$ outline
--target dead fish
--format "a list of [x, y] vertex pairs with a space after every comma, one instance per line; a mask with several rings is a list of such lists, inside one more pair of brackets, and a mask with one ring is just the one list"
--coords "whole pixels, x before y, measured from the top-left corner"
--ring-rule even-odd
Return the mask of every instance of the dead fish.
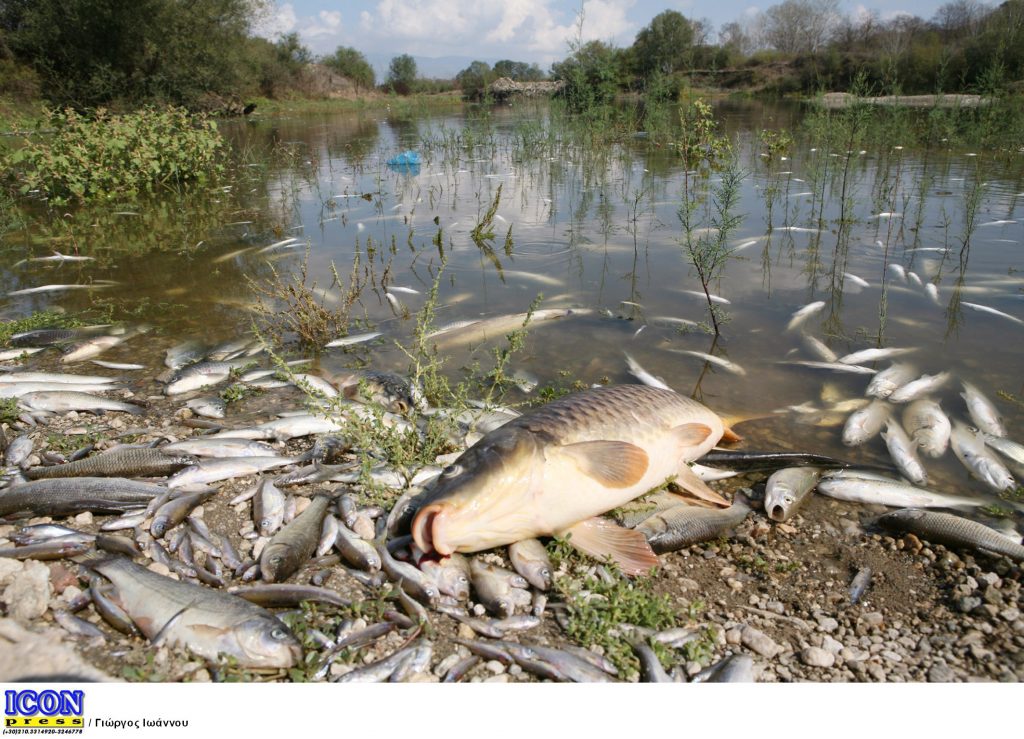
[[905, 477], [916, 485], [925, 485], [928, 479], [926, 471], [916, 454], [916, 446], [909, 438], [895, 419], [889, 418], [886, 423], [886, 429], [882, 434], [892, 459]]
[[827, 363], [835, 363], [837, 360], [837, 355], [830, 348], [817, 338], [807, 334], [801, 334], [803, 340], [806, 346], [821, 360]]
[[706, 353], [692, 350], [676, 349], [669, 349], [672, 353], [683, 354], [693, 356], [720, 367], [734, 374], [741, 375], [746, 375], [746, 370], [737, 364], [726, 359]]
[[375, 572], [380, 570], [382, 566], [380, 555], [371, 544], [351, 531], [347, 526], [341, 525], [336, 532], [335, 545], [344, 560], [351, 566], [366, 572]]
[[731, 301], [723, 297], [712, 294], [706, 294], [702, 291], [690, 290], [680, 290], [681, 293], [707, 300], [720, 304], [731, 304]]
[[528, 584], [525, 579], [513, 572], [483, 562], [474, 557], [470, 562], [470, 573], [472, 585], [481, 603], [490, 611], [501, 616], [512, 616], [517, 607], [527, 607], [532, 599], [526, 588]]
[[303, 512], [278, 532], [263, 549], [260, 559], [260, 568], [264, 581], [275, 582], [286, 579], [310, 559], [316, 548], [321, 532], [323, 519], [331, 500], [326, 496], [317, 496]]
[[881, 400], [874, 400], [866, 407], [856, 411], [850, 415], [844, 426], [842, 437], [843, 443], [848, 446], [854, 446], [865, 443], [879, 433], [889, 417], [889, 405]]
[[948, 495], [915, 486], [896, 480], [879, 478], [837, 476], [831, 474], [822, 478], [817, 487], [818, 491], [827, 496], [852, 502], [897, 507], [957, 508], [972, 509], [987, 504], [983, 499]]
[[325, 348], [344, 347], [367, 342], [384, 335], [380, 332], [368, 332], [361, 334], [342, 337], [331, 341], [325, 345]]
[[949, 419], [935, 400], [923, 398], [909, 404], [903, 414], [903, 423], [906, 430], [917, 447], [926, 455], [933, 458], [938, 458], [944, 454], [948, 445], [952, 427]]
[[975, 425], [983, 432], [995, 437], [1006, 437], [1006, 431], [998, 411], [992, 402], [987, 398], [973, 385], [963, 380], [962, 384], [965, 391], [961, 395], [966, 404], [971, 418]]
[[857, 571], [849, 586], [849, 597], [851, 605], [856, 605], [870, 586], [872, 575], [872, 571], [870, 567], [863, 567]]
[[718, 416], [700, 404], [670, 391], [639, 385], [623, 385], [593, 389], [564, 397], [512, 420], [483, 437], [444, 472], [427, 495], [413, 522], [412, 532], [418, 546], [426, 553], [472, 552], [540, 536], [572, 534], [571, 544], [599, 558], [610, 554], [627, 573], [645, 572], [658, 562], [640, 533], [627, 531], [598, 516], [629, 501], [662, 484], [670, 476], [695, 494], [720, 506], [726, 501], [700, 481], [686, 464], [708, 452], [724, 434], [724, 424]]
[[897, 388], [889, 395], [888, 400], [895, 403], [904, 403], [913, 401], [933, 393], [945, 385], [951, 377], [950, 372], [942, 372], [935, 375], [924, 375]]
[[26, 476], [30, 479], [48, 479], [60, 477], [161, 477], [170, 475], [185, 467], [196, 463], [196, 459], [186, 454], [169, 455], [153, 448], [123, 447], [63, 464], [34, 468], [27, 471]]
[[691, 682], [699, 683], [703, 682], [712, 683], [750, 683], [755, 682], [753, 658], [744, 654], [731, 654], [710, 667], [706, 668], [695, 675]]
[[629, 373], [644, 385], [670, 390], [672, 389], [660, 378], [649, 373], [632, 358], [628, 353], [624, 353], [626, 360]]
[[791, 331], [803, 324], [809, 317], [822, 310], [825, 306], [825, 301], [815, 301], [804, 306], [794, 312], [786, 328], [786, 331]]
[[983, 437], [979, 433], [973, 432], [957, 421], [953, 427], [950, 439], [954, 453], [964, 466], [993, 490], [1000, 492], [1013, 489], [1016, 483], [1009, 471], [986, 447]]
[[643, 534], [654, 551], [660, 553], [675, 551], [692, 544], [708, 541], [719, 537], [742, 522], [752, 510], [742, 494], [737, 496], [732, 505], [725, 509], [712, 509], [686, 505], [677, 506], [653, 515], [637, 526], [636, 530]]
[[197, 415], [207, 418], [213, 418], [220, 419], [225, 418], [227, 406], [226, 402], [220, 397], [205, 397], [192, 399], [186, 402], [186, 407]]
[[296, 463], [299, 458], [291, 457], [251, 457], [214, 458], [202, 460], [179, 471], [169, 478], [167, 482], [168, 487], [174, 488], [200, 484], [206, 484], [239, 477], [254, 475], [267, 470]]
[[134, 508], [144, 507], [155, 497], [166, 491], [166, 487], [122, 478], [85, 477], [34, 481], [11, 486], [0, 493], [0, 516], [35, 515], [64, 516], [89, 511], [96, 513], [118, 513]]
[[856, 365], [865, 362], [871, 362], [905, 355], [917, 351], [917, 348], [904, 348], [891, 347], [887, 348], [870, 348], [848, 354], [838, 359], [839, 363]]
[[1024, 560], [1024, 545], [1010, 540], [1001, 533], [980, 523], [955, 515], [911, 508], [886, 513], [877, 520], [882, 527], [902, 533], [909, 532], [935, 543], [981, 551], [996, 555], [1003, 555], [1019, 562]]
[[426, 409], [427, 403], [422, 391], [417, 385], [407, 378], [394, 373], [371, 370], [351, 370], [327, 376], [345, 398], [362, 402], [376, 403], [392, 413], [404, 414], [414, 409], [422, 411]]
[[1024, 320], [1021, 319], [991, 307], [970, 302], [965, 301], [961, 301], [960, 305], [964, 306], [978, 312], [982, 312], [1009, 320], [1020, 325], [1024, 325]]
[[764, 510], [773, 521], [784, 522], [792, 518], [812, 492], [820, 476], [820, 470], [810, 467], [789, 467], [775, 472], [768, 478], [765, 491]]
[[793, 361], [780, 361], [779, 364], [786, 364], [795, 365], [817, 369], [824, 369], [834, 371], [861, 374], [875, 374], [876, 370], [866, 367], [838, 362], [823, 362], [815, 361], [795, 360]]
[[545, 591], [551, 587], [553, 579], [553, 568], [547, 553], [546, 547], [537, 539], [525, 539], [509, 545], [508, 552], [509, 558], [515, 570], [532, 585], [540, 590]]
[[867, 395], [882, 398], [887, 398], [897, 389], [908, 383], [917, 376], [917, 369], [913, 365], [904, 363], [893, 363], [890, 367], [877, 373], [870, 382], [867, 389]]
[[156, 447], [160, 452], [173, 456], [182, 454], [200, 457], [225, 458], [260, 457], [271, 457], [278, 451], [270, 445], [260, 441], [247, 439], [204, 437], [194, 437]]
[[243, 599], [203, 586], [178, 581], [150, 571], [122, 557], [87, 557], [83, 564], [110, 580], [115, 587], [117, 600], [143, 634], [151, 640], [186, 648], [198, 655], [213, 660], [224, 654], [233, 658], [241, 666], [259, 668], [289, 668], [301, 660], [302, 651], [298, 642], [285, 625], [267, 611]]
[[138, 415], [144, 414], [145, 410], [141, 406], [100, 397], [84, 392], [62, 391], [46, 391], [44, 392], [33, 392], [23, 395], [19, 399], [19, 405], [31, 411], [62, 413], [73, 411], [83, 411], [95, 413], [103, 411], [115, 411]]

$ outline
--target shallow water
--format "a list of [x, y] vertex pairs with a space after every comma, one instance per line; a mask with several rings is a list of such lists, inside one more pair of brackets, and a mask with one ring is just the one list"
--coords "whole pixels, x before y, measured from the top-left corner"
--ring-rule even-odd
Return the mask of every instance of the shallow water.
[[[684, 253], [678, 212], [685, 171], [675, 150], [638, 135], [608, 148], [579, 148], [564, 131], [549, 131], [545, 107], [497, 107], [483, 120], [453, 114], [394, 120], [385, 112], [227, 122], [222, 127], [238, 151], [276, 150], [275, 157], [256, 158], [230, 184], [190, 196], [169, 195], [156, 203], [54, 215], [45, 228], [5, 235], [0, 256], [0, 291], [50, 284], [116, 280], [106, 289], [7, 298], [4, 316], [13, 318], [52, 305], [72, 311], [106, 305], [116, 318], [151, 322], [156, 331], [103, 354], [101, 360], [146, 362], [159, 372], [164, 349], [186, 337], [220, 341], [251, 329], [256, 294], [251, 283], [297, 267], [308, 248], [310, 280], [330, 289], [332, 261], [344, 278], [358, 248], [369, 281], [353, 315], [385, 336], [374, 343], [327, 351], [319, 360], [323, 369], [362, 365], [403, 371], [408, 361], [392, 340], [407, 341], [445, 254], [436, 323], [522, 312], [542, 293], [541, 307], [584, 307], [593, 313], [537, 325], [510, 368], [534, 373], [542, 384], [629, 382], [623, 351], [681, 393], [692, 394], [724, 415], [755, 418], [739, 428], [751, 447], [809, 451], [874, 463], [888, 460], [881, 438], [850, 450], [840, 442], [841, 425], [821, 425], [818, 415], [776, 411], [809, 402], [817, 409], [863, 395], [869, 378], [778, 363], [783, 360], [816, 358], [786, 325], [795, 309], [818, 299], [827, 305], [802, 326], [841, 355], [874, 345], [918, 348], [907, 360], [929, 374], [945, 369], [975, 384], [998, 406], [1013, 439], [1024, 441], [1024, 406], [997, 394], [1024, 397], [1021, 367], [1023, 324], [966, 308], [960, 301], [982, 304], [1024, 319], [1024, 280], [1018, 274], [1024, 231], [1024, 163], [1020, 154], [989, 155], [956, 149], [917, 151], [892, 140], [849, 153], [818, 150], [797, 131], [803, 112], [795, 106], [724, 105], [716, 109], [723, 131], [732, 137], [744, 175], [737, 212], [743, 219], [727, 241], [734, 251], [711, 291], [729, 300], [720, 339], [700, 329], [684, 331], [650, 320], [662, 316], [709, 322], [700, 283]], [[935, 489], [988, 495], [950, 453], [926, 464]], [[790, 128], [796, 140], [787, 159], [768, 161], [759, 150], [757, 132], [764, 128]], [[494, 343], [453, 347], [448, 367], [453, 376], [475, 359], [488, 368]], [[492, 240], [482, 250], [468, 235], [502, 187]], [[97, 256], [97, 261], [57, 266], [17, 261], [54, 250]], [[415, 171], [389, 169], [385, 160], [404, 149], [420, 150], [424, 163]], [[952, 418], [968, 419], [955, 381], [936, 396]], [[744, 367], [739, 376], [672, 349], [712, 352]], [[938, 304], [913, 280], [905, 282], [886, 266], [893, 263], [938, 286]], [[387, 302], [381, 281], [420, 292], [394, 292], [408, 312]], [[722, 178], [714, 173], [694, 186], [714, 190]], [[262, 251], [292, 236], [298, 241]], [[846, 273], [870, 283], [861, 288]]]

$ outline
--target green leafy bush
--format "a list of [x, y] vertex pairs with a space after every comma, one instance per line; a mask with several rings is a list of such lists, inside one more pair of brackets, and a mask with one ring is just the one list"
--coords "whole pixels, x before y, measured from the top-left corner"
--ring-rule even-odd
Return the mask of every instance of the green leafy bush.
[[213, 121], [180, 108], [148, 109], [125, 115], [114, 115], [102, 109], [87, 117], [71, 110], [49, 112], [41, 124], [41, 129], [54, 129], [48, 138], [35, 138], [5, 156], [0, 168], [11, 171], [23, 193], [36, 190], [58, 202], [70, 199], [95, 200], [130, 197], [164, 186], [180, 185], [189, 181], [202, 181], [222, 171], [221, 153], [224, 143]]

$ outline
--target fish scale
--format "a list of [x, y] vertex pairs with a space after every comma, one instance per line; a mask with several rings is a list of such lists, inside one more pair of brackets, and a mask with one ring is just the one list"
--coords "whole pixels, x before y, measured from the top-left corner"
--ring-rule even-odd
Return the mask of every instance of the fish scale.
[[143, 507], [153, 498], [168, 490], [163, 486], [115, 477], [80, 477], [33, 481], [12, 486], [0, 493], [0, 517], [29, 512], [34, 515], [69, 515], [88, 510], [97, 513], [122, 512], [129, 509]]

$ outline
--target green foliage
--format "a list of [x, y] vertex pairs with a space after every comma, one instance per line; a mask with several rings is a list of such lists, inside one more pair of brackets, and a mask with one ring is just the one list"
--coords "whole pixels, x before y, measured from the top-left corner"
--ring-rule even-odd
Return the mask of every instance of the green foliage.
[[552, 65], [552, 74], [555, 79], [565, 81], [565, 86], [561, 94], [573, 111], [583, 111], [610, 104], [613, 100], [620, 86], [622, 73], [621, 52], [613, 47], [601, 41], [591, 41], [584, 44], [574, 46], [572, 55], [565, 60]]
[[390, 63], [387, 78], [387, 85], [394, 92], [401, 95], [409, 94], [412, 90], [418, 75], [417, 65], [414, 58], [406, 53], [392, 58]]
[[0, 323], [0, 345], [7, 346], [12, 336], [18, 333], [44, 328], [62, 328], [73, 327], [82, 325], [81, 321], [75, 316], [60, 312], [49, 310], [44, 310], [19, 319]]
[[334, 54], [321, 60], [323, 64], [352, 81], [358, 89], [368, 90], [374, 87], [376, 79], [373, 68], [362, 53], [351, 47], [338, 47]]
[[679, 12], [672, 10], [666, 10], [653, 18], [651, 22], [638, 33], [633, 45], [633, 60], [638, 72], [645, 76], [656, 73], [664, 75], [670, 75], [689, 66], [690, 60], [689, 54], [694, 38], [694, 30], [692, 24]]
[[231, 97], [247, 88], [249, 34], [265, 2], [249, 0], [134, 0], [128, 3], [117, 0], [23, 0], [0, 3], [0, 27], [15, 58], [32, 67], [39, 77], [43, 94], [57, 105], [81, 108], [110, 104], [115, 101], [157, 101], [199, 106], [207, 96]]
[[486, 98], [488, 85], [498, 76], [486, 62], [474, 61], [468, 67], [457, 74], [455, 79], [465, 98], [478, 100]]
[[545, 75], [538, 65], [509, 60], [499, 60], [493, 67], [494, 78], [506, 77], [518, 82], [537, 81], [544, 79]]
[[41, 140], [33, 139], [7, 156], [2, 164], [14, 172], [23, 192], [37, 190], [55, 201], [71, 199], [94, 200], [133, 197], [160, 187], [181, 185], [190, 181], [204, 181], [222, 171], [222, 148], [224, 144], [214, 122], [201, 116], [194, 116], [179, 107], [164, 110], [144, 109], [134, 114], [114, 115], [102, 109], [89, 118], [70, 110], [50, 112], [42, 125], [55, 129], [51, 137]]
[[0, 399], [0, 423], [6, 423], [11, 424], [18, 420], [20, 414], [20, 410], [17, 398], [4, 398]]

